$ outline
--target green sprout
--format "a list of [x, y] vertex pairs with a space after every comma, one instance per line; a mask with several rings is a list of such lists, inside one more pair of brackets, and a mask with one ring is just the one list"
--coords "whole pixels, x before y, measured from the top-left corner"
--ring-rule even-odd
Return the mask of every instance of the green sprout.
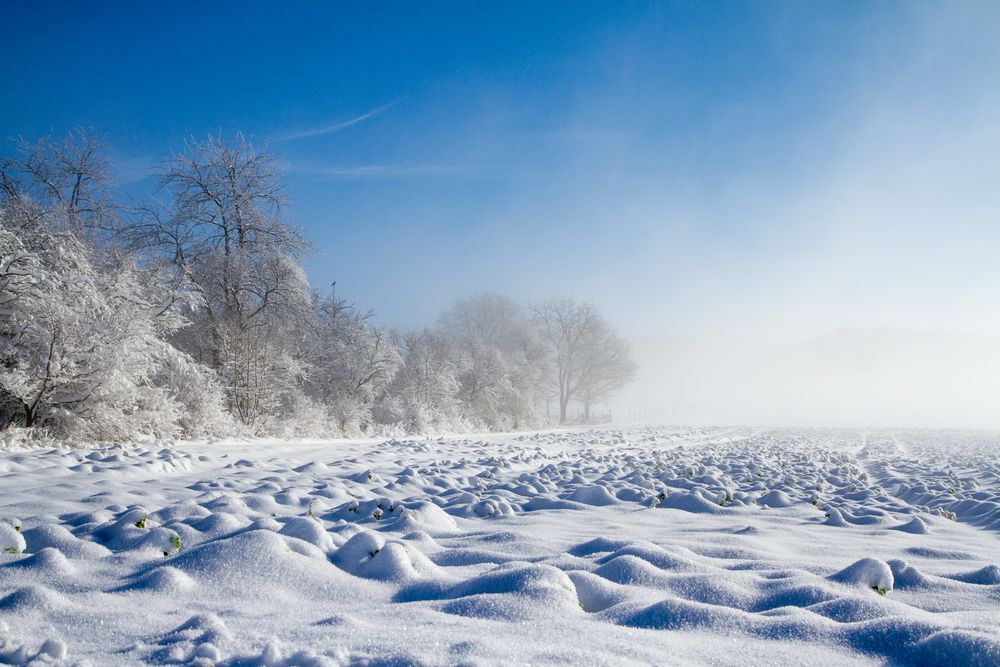
[[145, 529], [147, 526], [147, 521], [148, 515], [144, 514], [142, 518], [138, 520], [134, 523], [135, 527], [142, 529]]
[[[181, 547], [181, 540], [179, 536], [175, 534], [170, 537], [170, 544], [174, 552], [180, 551]], [[164, 557], [170, 556], [170, 551], [164, 549], [163, 553]]]

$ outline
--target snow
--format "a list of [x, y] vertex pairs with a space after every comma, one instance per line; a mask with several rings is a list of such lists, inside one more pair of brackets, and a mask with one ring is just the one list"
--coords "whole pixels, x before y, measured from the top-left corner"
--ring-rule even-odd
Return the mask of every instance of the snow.
[[507, 435], [378, 441], [229, 441], [0, 452], [0, 546], [13, 548], [0, 557], [0, 663], [127, 665], [139, 663], [210, 665], [462, 664], [1000, 664], [1000, 435], [947, 432], [864, 433], [649, 426]]

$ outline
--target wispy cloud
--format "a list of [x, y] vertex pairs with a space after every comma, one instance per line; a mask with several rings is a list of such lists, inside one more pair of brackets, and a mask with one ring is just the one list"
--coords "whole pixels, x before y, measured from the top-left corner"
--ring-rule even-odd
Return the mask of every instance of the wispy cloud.
[[358, 124], [375, 117], [381, 114], [399, 102], [399, 100], [394, 100], [377, 107], [355, 117], [328, 125], [289, 133], [277, 137], [276, 142], [287, 142], [327, 135], [335, 133]]
[[401, 180], [431, 178], [473, 178], [483, 176], [485, 172], [480, 168], [463, 165], [437, 165], [433, 164], [403, 165], [384, 164], [373, 165], [335, 166], [302, 163], [286, 164], [286, 172], [308, 178], [351, 181], [372, 180]]
[[126, 186], [156, 176], [155, 170], [159, 160], [153, 155], [129, 155], [116, 153], [111, 155], [114, 168], [115, 183], [119, 186]]

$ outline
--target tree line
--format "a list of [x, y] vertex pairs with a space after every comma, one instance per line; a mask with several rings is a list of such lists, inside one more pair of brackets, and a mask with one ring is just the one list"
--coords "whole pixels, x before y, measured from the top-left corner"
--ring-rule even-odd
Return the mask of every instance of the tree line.
[[559, 422], [567, 422], [570, 403], [579, 403], [589, 419], [591, 406], [628, 382], [636, 371], [628, 343], [594, 306], [559, 296], [527, 307], [497, 293], [481, 293], [459, 300], [431, 326], [406, 332], [374, 325], [372, 314], [333, 294], [312, 289], [301, 263], [312, 247], [299, 228], [286, 219], [283, 190], [274, 155], [257, 149], [240, 135], [193, 140], [157, 168], [157, 192], [139, 203], [115, 200], [107, 147], [90, 133], [76, 130], [63, 139], [17, 140], [10, 157], [0, 158], [0, 426], [30, 428], [56, 437], [107, 440], [147, 435], [163, 438], [211, 435], [261, 435], [282, 436], [530, 428], [550, 422], [547, 402], [557, 402]]

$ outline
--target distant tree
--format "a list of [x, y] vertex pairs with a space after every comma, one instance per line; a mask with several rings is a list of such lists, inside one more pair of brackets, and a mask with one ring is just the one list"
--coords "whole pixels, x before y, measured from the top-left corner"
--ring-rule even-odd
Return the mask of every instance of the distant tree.
[[634, 377], [636, 369], [629, 345], [592, 305], [563, 297], [554, 297], [536, 306], [534, 310], [535, 320], [540, 336], [550, 347], [554, 361], [554, 384], [558, 392], [561, 422], [566, 423], [569, 403], [574, 400], [584, 403], [585, 418], [589, 419], [591, 404], [606, 397], [623, 386]]
[[402, 362], [401, 354], [389, 333], [370, 324], [371, 314], [359, 311], [346, 301], [331, 295], [317, 299], [313, 333], [309, 341], [307, 381], [312, 397], [331, 410], [336, 419], [338, 428], [343, 432], [363, 430], [372, 424], [374, 406], [383, 395], [396, 374]]
[[458, 369], [459, 397], [466, 412], [473, 421], [490, 428], [517, 428], [535, 420], [536, 411], [542, 395], [547, 357], [545, 347], [532, 326], [524, 308], [506, 296], [494, 293], [480, 293], [459, 300], [439, 318], [438, 328], [446, 339]]
[[409, 432], [423, 432], [435, 428], [452, 428], [460, 426], [458, 369], [449, 351], [447, 341], [439, 334], [429, 329], [398, 336], [398, 347], [402, 350], [403, 364], [390, 386], [389, 391], [381, 406], [380, 415], [382, 421], [400, 424]]

